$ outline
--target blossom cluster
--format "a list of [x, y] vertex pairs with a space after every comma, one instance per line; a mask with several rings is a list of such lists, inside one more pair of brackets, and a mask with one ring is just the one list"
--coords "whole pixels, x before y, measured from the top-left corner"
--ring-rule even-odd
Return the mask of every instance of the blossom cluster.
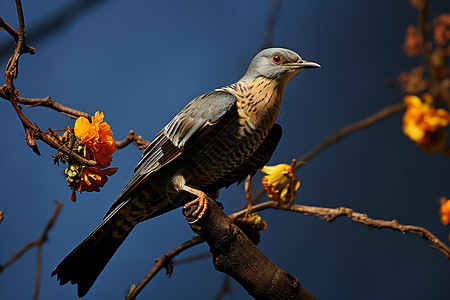
[[112, 131], [107, 123], [103, 121], [104, 117], [103, 113], [97, 112], [92, 116], [91, 121], [84, 117], [80, 117], [75, 121], [74, 132], [79, 144], [77, 149], [78, 153], [87, 159], [96, 161], [96, 167], [82, 166], [75, 164], [70, 164], [65, 172], [69, 186], [73, 189], [69, 200], [76, 201], [76, 191], [81, 192], [85, 191], [90, 192], [94, 191], [99, 192], [101, 187], [107, 182], [109, 176], [114, 175], [118, 168], [108, 168], [111, 164], [112, 160], [112, 156], [117, 149]]
[[419, 97], [412, 95], [404, 96], [404, 102], [407, 107], [403, 117], [402, 128], [405, 134], [425, 151], [428, 152], [440, 152], [444, 151], [448, 134], [442, 129], [450, 124], [450, 113], [444, 109], [437, 109], [433, 107], [433, 100], [431, 96], [427, 94], [422, 95], [423, 101]]

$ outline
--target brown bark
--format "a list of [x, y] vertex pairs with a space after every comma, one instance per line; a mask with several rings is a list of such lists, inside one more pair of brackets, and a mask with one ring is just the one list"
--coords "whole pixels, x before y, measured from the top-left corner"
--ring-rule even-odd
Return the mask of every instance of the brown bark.
[[[281, 269], [265, 256], [219, 207], [216, 202], [209, 200], [208, 209], [204, 216], [199, 220], [190, 225], [193, 231], [202, 237], [208, 244], [213, 255], [213, 263], [215, 268], [219, 271], [227, 274], [233, 278], [246, 289], [249, 294], [257, 299], [318, 299], [301, 286], [296, 277], [286, 271]], [[193, 205], [183, 212], [188, 222], [193, 222], [196, 218], [191, 215], [197, 207]]]

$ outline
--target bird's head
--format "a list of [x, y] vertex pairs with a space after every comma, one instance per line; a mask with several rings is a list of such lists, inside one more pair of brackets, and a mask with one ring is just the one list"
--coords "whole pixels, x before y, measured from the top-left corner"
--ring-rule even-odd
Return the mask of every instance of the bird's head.
[[252, 81], [260, 77], [276, 80], [283, 85], [287, 84], [291, 78], [304, 69], [318, 68], [322, 67], [317, 63], [304, 60], [295, 52], [284, 48], [269, 48], [259, 52], [252, 60], [248, 69], [244, 76], [240, 79], [246, 81]]

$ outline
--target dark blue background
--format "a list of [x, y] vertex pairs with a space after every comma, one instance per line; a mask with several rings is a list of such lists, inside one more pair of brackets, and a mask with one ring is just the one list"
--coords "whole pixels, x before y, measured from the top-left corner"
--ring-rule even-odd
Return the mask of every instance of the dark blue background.
[[[37, 55], [22, 55], [16, 86], [24, 97], [51, 97], [57, 101], [92, 114], [98, 110], [103, 111], [118, 140], [124, 138], [130, 128], [150, 140], [189, 101], [198, 95], [239, 80], [261, 45], [271, 7], [271, 1], [137, 1], [105, 1], [59, 29], [51, 37], [33, 42]], [[326, 136], [389, 105], [402, 101], [403, 93], [386, 85], [386, 80], [422, 62], [419, 58], [409, 59], [400, 51], [407, 25], [416, 22], [417, 14], [407, 1], [344, 1], [284, 1], [274, 35], [274, 46], [289, 48], [298, 52], [303, 58], [319, 62], [323, 67], [319, 70], [306, 71], [288, 84], [278, 122], [284, 127], [284, 136], [270, 164], [286, 162], [307, 152]], [[450, 293], [450, 263], [442, 254], [431, 248], [419, 237], [388, 230], [372, 230], [343, 218], [330, 224], [316, 217], [276, 211], [266, 211], [260, 214], [269, 223], [269, 230], [262, 233], [261, 251], [279, 266], [294, 274], [307, 289], [322, 299], [445, 299]], [[439, 222], [439, 196], [450, 196], [449, 159], [437, 154], [425, 154], [402, 134], [400, 113], [347, 138], [312, 160], [297, 173], [302, 183], [296, 199], [297, 203], [329, 207], [345, 206], [381, 219], [397, 219], [400, 223], [424, 226], [447, 243], [450, 229]], [[116, 152], [113, 162], [119, 169], [100, 193], [82, 194], [76, 203], [70, 203], [62, 166], [53, 166], [51, 156], [56, 151], [39, 142], [42, 157], [38, 157], [25, 145], [22, 127], [9, 102], [0, 102], [1, 205], [6, 217], [0, 227], [0, 262], [4, 262], [27, 242], [39, 236], [46, 222], [53, 212], [55, 199], [65, 202], [63, 210], [43, 250], [43, 273], [40, 299], [76, 299], [75, 287], [68, 285], [61, 287], [49, 275], [58, 262], [95, 227], [129, 178], [141, 154], [134, 146]], [[138, 283], [153, 265], [153, 260], [193, 236], [180, 211], [177, 210], [138, 226], [113, 258], [85, 299], [122, 299], [132, 283]], [[210, 258], [176, 267], [170, 280], [161, 272], [141, 293], [141, 299], [213, 299], [221, 288], [224, 275], [215, 271]], [[33, 291], [35, 276], [35, 253], [29, 253], [3, 273], [0, 279], [0, 299], [30, 299]], [[50, 0], [32, 1], [23, 2], [26, 22], [29, 32], [71, 2]], [[74, 121], [47, 108], [24, 109], [27, 116], [43, 129], [73, 126]], [[220, 199], [224, 204], [226, 212], [233, 212], [245, 202], [243, 186], [222, 191]], [[17, 28], [14, 1], [3, 0], [0, 5], [0, 16]], [[431, 1], [430, 17], [450, 10], [449, 1]], [[232, 294], [225, 299], [248, 299], [245, 290], [232, 280]], [[208, 251], [207, 246], [201, 245], [182, 254], [180, 258]], [[0, 36], [1, 45], [12, 40], [4, 31]], [[8, 57], [2, 57], [0, 68], [4, 69]], [[253, 185], [259, 186], [260, 175]]]

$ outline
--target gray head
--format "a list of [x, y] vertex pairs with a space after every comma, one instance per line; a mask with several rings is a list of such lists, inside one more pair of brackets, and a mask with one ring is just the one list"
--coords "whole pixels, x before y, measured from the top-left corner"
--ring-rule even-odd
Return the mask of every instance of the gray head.
[[304, 69], [315, 68], [320, 68], [320, 65], [314, 62], [304, 61], [296, 52], [283, 48], [269, 48], [259, 52], [252, 60], [247, 71], [241, 80], [246, 81], [251, 81], [259, 77], [262, 77], [279, 81], [280, 83], [285, 84], [294, 76]]

